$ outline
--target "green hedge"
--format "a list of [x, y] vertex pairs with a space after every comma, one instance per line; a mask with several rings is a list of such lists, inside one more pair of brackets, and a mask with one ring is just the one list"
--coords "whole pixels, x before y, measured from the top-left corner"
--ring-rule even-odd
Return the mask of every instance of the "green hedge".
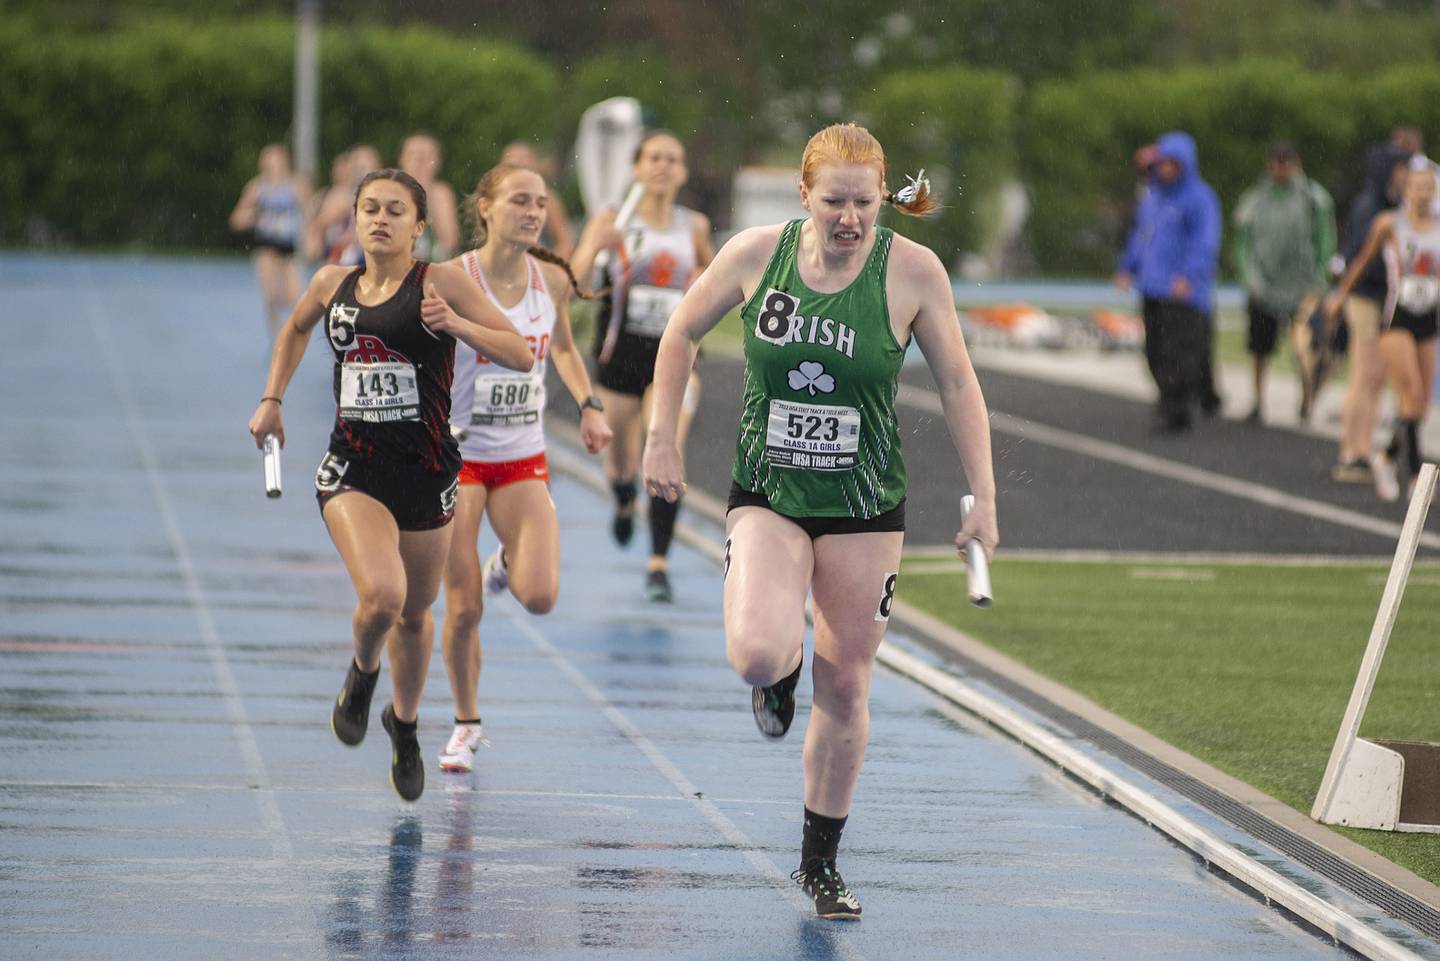
[[1251, 60], [1223, 67], [1189, 68], [1171, 71], [1141, 70], [1094, 75], [1081, 80], [1042, 84], [1032, 91], [1022, 115], [1020, 141], [1023, 172], [1033, 203], [1027, 238], [1042, 270], [1051, 273], [1104, 273], [1112, 269], [1133, 200], [1137, 180], [1129, 162], [1133, 150], [1166, 130], [1181, 129], [1196, 137], [1201, 174], [1217, 190], [1227, 216], [1243, 190], [1261, 176], [1269, 144], [1282, 138], [1296, 143], [1308, 174], [1338, 193], [1357, 185], [1366, 145], [1386, 138], [1392, 126], [1404, 122], [1440, 137], [1440, 66], [1403, 67], [1364, 76], [1309, 71], [1288, 62]]
[[918, 69], [891, 74], [860, 100], [858, 107], [867, 125], [885, 147], [891, 190], [905, 185], [905, 175], [924, 167], [945, 209], [935, 220], [921, 221], [902, 216], [890, 216], [886, 222], [904, 234], [931, 246], [948, 266], [962, 253], [981, 246], [996, 191], [1013, 167], [1013, 143], [1020, 89], [1017, 80], [1003, 73], [952, 67], [929, 70]]
[[[292, 99], [294, 34], [290, 20], [233, 22], [207, 26], [161, 21], [94, 34], [50, 31], [13, 19], [0, 24], [0, 122], [19, 151], [6, 150], [0, 164], [0, 243], [20, 243], [36, 235], [66, 243], [213, 246], [231, 244], [225, 221], [264, 143], [288, 138]], [[392, 163], [403, 135], [417, 127], [434, 131], [447, 146], [445, 176], [463, 193], [493, 161], [499, 145], [521, 134], [548, 128], [559, 81], [550, 65], [508, 45], [457, 40], [436, 31], [327, 28], [322, 37], [322, 154], [327, 158], [357, 140], [375, 143]]]

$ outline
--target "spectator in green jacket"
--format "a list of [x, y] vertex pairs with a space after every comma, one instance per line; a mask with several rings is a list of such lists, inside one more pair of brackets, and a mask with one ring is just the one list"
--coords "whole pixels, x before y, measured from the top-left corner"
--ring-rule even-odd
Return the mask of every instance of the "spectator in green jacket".
[[1253, 359], [1255, 405], [1247, 419], [1258, 424], [1261, 418], [1266, 367], [1281, 332], [1300, 308], [1305, 297], [1324, 289], [1326, 267], [1336, 248], [1336, 231], [1332, 199], [1324, 188], [1304, 175], [1298, 153], [1292, 145], [1280, 142], [1273, 147], [1266, 165], [1266, 176], [1243, 194], [1235, 212], [1237, 268], [1248, 293], [1249, 322], [1247, 348]]

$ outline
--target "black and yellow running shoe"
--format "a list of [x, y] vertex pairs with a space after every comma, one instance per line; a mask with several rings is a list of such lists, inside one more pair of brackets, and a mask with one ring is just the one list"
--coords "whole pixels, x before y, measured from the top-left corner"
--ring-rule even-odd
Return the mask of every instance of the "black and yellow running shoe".
[[343, 743], [350, 746], [359, 745], [365, 737], [368, 725], [368, 715], [374, 690], [379, 674], [378, 668], [373, 674], [363, 673], [352, 657], [344, 683], [332, 710], [331, 725], [333, 733]]
[[417, 723], [404, 724], [396, 719], [392, 703], [382, 711], [381, 724], [390, 736], [392, 744], [391, 785], [404, 801], [414, 802], [422, 795], [424, 787], [424, 767], [417, 735]]

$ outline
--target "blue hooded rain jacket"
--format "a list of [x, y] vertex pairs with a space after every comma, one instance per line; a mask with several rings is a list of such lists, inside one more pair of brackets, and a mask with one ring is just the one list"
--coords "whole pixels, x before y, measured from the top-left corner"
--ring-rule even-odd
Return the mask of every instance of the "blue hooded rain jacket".
[[1176, 276], [1186, 277], [1191, 289], [1184, 302], [1206, 314], [1212, 312], [1214, 288], [1220, 247], [1222, 221], [1219, 202], [1213, 190], [1199, 175], [1194, 138], [1182, 132], [1169, 132], [1156, 141], [1157, 157], [1177, 160], [1181, 173], [1174, 183], [1163, 184], [1153, 176], [1136, 212], [1135, 222], [1118, 265], [1120, 270], [1131, 275], [1139, 292], [1148, 299], [1175, 300], [1171, 285]]

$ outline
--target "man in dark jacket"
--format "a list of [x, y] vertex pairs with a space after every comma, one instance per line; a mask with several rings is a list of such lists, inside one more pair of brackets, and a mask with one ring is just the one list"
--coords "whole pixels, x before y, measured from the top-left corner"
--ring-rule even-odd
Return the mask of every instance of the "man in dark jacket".
[[[1343, 405], [1339, 459], [1332, 472], [1334, 480], [1352, 483], [1371, 483], [1370, 457], [1385, 375], [1378, 344], [1381, 313], [1389, 289], [1384, 259], [1376, 257], [1361, 276], [1343, 307], [1347, 327], [1350, 376]], [[1347, 262], [1360, 252], [1375, 217], [1399, 204], [1410, 154], [1391, 143], [1373, 145], [1366, 153], [1364, 186], [1352, 203], [1340, 246], [1340, 256]]]
[[1141, 201], [1124, 251], [1119, 260], [1116, 282], [1122, 289], [1137, 288], [1143, 299], [1147, 362], [1159, 392], [1161, 427], [1172, 432], [1190, 428], [1192, 404], [1198, 401], [1202, 409], [1212, 414], [1220, 402], [1213, 385], [1213, 298], [1221, 235], [1221, 212], [1214, 190], [1199, 176], [1194, 139], [1186, 133], [1170, 132], [1157, 139], [1149, 188]]

